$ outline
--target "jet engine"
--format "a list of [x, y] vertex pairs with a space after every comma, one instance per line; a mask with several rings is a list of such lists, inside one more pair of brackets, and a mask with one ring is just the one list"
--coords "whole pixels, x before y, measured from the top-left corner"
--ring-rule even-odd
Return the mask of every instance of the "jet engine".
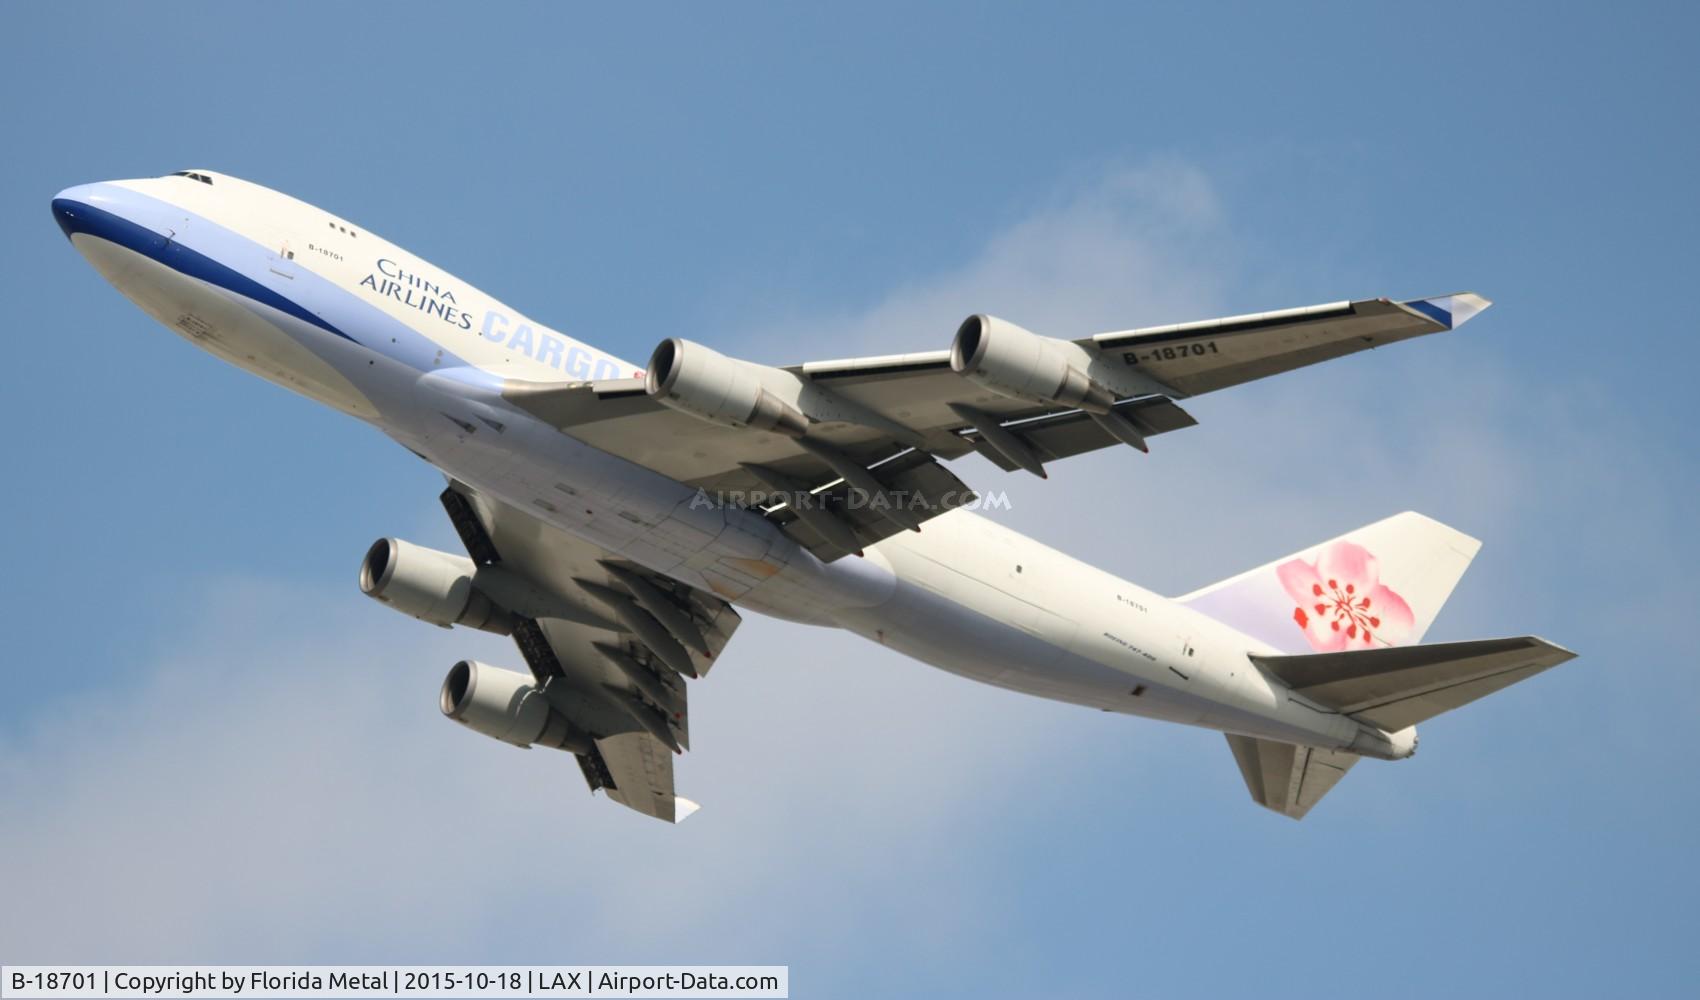
[[553, 707], [529, 675], [494, 667], [477, 661], [464, 660], [455, 664], [447, 674], [440, 695], [440, 708], [445, 716], [489, 737], [521, 747], [540, 746], [580, 753], [590, 753], [592, 742], [590, 736], [573, 725]]
[[1083, 352], [1076, 344], [1037, 335], [1012, 323], [986, 315], [975, 315], [962, 322], [951, 345], [951, 369], [975, 383], [998, 394], [1045, 405], [1061, 405], [1098, 413], [1108, 412], [1116, 400], [1115, 393], [1089, 376], [1085, 370], [1091, 359], [1072, 356]]
[[458, 624], [503, 635], [512, 633], [514, 618], [474, 585], [475, 566], [471, 559], [387, 537], [372, 544], [361, 565], [360, 586], [363, 593], [403, 613], [445, 628]]
[[776, 432], [792, 437], [801, 437], [809, 426], [805, 415], [765, 386], [762, 366], [730, 358], [699, 344], [673, 337], [658, 345], [648, 364], [645, 388], [649, 396], [664, 405], [718, 425]]

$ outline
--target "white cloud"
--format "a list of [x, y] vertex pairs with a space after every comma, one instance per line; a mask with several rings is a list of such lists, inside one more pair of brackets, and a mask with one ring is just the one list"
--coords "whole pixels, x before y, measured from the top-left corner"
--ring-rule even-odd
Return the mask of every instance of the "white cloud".
[[1235, 247], [1211, 185], [1200, 171], [1175, 161], [1114, 170], [1060, 189], [1031, 215], [997, 234], [957, 268], [907, 284], [869, 306], [839, 316], [806, 308], [790, 319], [748, 334], [738, 348], [743, 356], [780, 364], [819, 359], [823, 344], [839, 356], [938, 349], [947, 346], [959, 323], [971, 312], [989, 312], [1048, 335], [1071, 338], [1109, 329], [1194, 318], [1215, 308]]

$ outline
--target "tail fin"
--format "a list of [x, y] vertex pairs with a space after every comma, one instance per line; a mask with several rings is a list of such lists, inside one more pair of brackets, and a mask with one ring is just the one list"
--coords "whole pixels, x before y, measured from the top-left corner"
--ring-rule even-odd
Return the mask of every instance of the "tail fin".
[[1481, 546], [1479, 541], [1418, 513], [1404, 512], [1176, 599], [1180, 602], [1287, 653], [1336, 652], [1418, 643]]
[[[1571, 651], [1534, 637], [1510, 638], [1283, 656], [1252, 656], [1258, 665], [1315, 702], [1383, 730], [1395, 733], [1495, 692], [1575, 657]], [[1334, 786], [1359, 757], [1347, 751], [1305, 747], [1231, 734], [1226, 736], [1253, 800], [1277, 812], [1299, 820]]]
[[1294, 819], [1301, 819], [1344, 775], [1361, 757], [1342, 751], [1299, 746], [1227, 733], [1226, 737], [1253, 800], [1265, 807]]

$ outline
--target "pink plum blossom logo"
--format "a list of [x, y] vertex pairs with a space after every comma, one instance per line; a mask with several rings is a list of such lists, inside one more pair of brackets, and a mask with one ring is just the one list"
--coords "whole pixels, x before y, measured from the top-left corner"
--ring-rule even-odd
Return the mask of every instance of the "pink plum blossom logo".
[[1293, 558], [1276, 569], [1282, 586], [1297, 604], [1292, 617], [1315, 651], [1326, 652], [1371, 647], [1377, 643], [1396, 646], [1410, 634], [1415, 623], [1410, 607], [1398, 594], [1380, 583], [1378, 561], [1368, 550], [1352, 542], [1338, 541], [1322, 549], [1314, 564]]

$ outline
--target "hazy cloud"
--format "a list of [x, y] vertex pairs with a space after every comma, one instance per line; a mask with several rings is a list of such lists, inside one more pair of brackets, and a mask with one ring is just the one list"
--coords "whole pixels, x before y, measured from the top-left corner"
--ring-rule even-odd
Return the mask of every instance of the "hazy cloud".
[[738, 347], [744, 356], [777, 364], [819, 359], [823, 344], [840, 356], [912, 352], [946, 348], [960, 321], [971, 312], [989, 312], [1050, 336], [1071, 338], [1111, 329], [1208, 316], [1230, 274], [1236, 248], [1212, 187], [1203, 173], [1181, 162], [1164, 161], [1149, 165], [1115, 169], [1062, 186], [1027, 216], [973, 250], [959, 267], [917, 279], [864, 308], [838, 315], [808, 307], [791, 319], [749, 333]]

